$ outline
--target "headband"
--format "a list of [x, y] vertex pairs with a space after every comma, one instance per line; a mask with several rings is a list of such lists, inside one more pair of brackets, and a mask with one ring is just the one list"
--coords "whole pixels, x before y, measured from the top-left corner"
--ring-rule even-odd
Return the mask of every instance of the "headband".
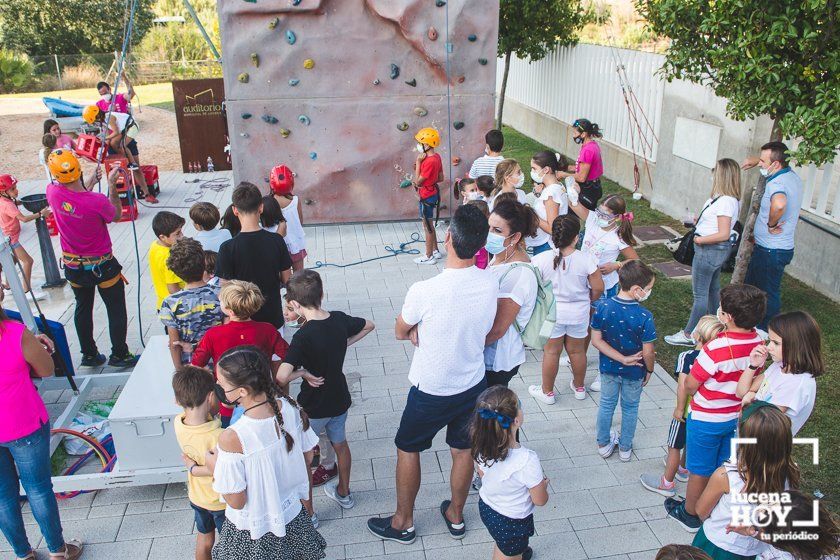
[[755, 401], [742, 410], [740, 422], [742, 424], [748, 420], [754, 413], [763, 408], [773, 408], [777, 410], [781, 410], [777, 406], [765, 401]]
[[478, 413], [481, 418], [485, 420], [496, 420], [500, 425], [503, 429], [509, 429], [512, 423], [512, 419], [507, 416], [492, 410], [484, 408], [478, 410]]

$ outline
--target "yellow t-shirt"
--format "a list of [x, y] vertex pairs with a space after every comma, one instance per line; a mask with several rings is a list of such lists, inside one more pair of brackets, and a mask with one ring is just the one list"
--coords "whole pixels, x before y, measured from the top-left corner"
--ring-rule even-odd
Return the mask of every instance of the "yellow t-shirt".
[[148, 257], [151, 278], [157, 298], [156, 309], [160, 309], [162, 301], [170, 294], [167, 288], [167, 284], [178, 284], [182, 289], [184, 286], [184, 282], [170, 270], [166, 266], [166, 261], [170, 252], [170, 247], [164, 246], [155, 240], [152, 244], [149, 250]]
[[[184, 414], [176, 416], [174, 425], [176, 438], [183, 453], [202, 466], [205, 464], [205, 456], [206, 452], [217, 447], [219, 437], [223, 431], [220, 419], [215, 418], [201, 425], [191, 426], [184, 424]], [[220, 501], [220, 496], [212, 488], [213, 476], [199, 477], [188, 474], [187, 486], [189, 500], [195, 505], [211, 511], [225, 510], [225, 504]]]

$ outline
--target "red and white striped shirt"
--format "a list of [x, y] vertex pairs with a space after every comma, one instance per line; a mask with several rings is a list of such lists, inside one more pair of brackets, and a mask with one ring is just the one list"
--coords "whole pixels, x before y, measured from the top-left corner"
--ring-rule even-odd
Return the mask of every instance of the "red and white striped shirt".
[[755, 330], [748, 333], [729, 332], [725, 331], [704, 346], [692, 366], [690, 374], [701, 384], [691, 403], [691, 419], [709, 422], [724, 422], [737, 419], [741, 406], [741, 399], [736, 394], [736, 387], [742, 373], [749, 364], [749, 356], [753, 348], [763, 343]]

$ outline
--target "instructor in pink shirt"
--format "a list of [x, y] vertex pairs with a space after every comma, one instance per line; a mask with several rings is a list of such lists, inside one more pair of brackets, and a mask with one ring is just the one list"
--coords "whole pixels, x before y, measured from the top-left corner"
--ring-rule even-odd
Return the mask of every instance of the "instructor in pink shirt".
[[580, 118], [573, 123], [573, 141], [582, 146], [575, 164], [570, 166], [566, 171], [559, 171], [555, 174], [560, 179], [571, 176], [580, 186], [580, 194], [579, 198], [582, 205], [591, 211], [595, 211], [603, 193], [600, 179], [604, 172], [600, 147], [595, 138], [601, 138], [603, 134], [598, 125], [586, 119]]

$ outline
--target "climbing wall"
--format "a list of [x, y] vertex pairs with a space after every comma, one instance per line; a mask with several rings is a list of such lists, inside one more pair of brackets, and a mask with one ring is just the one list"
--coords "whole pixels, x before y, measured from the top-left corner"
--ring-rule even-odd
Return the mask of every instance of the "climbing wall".
[[[235, 181], [250, 181], [267, 191], [270, 167], [284, 162], [296, 172], [295, 191], [304, 202], [305, 221], [311, 223], [390, 220], [417, 217], [417, 201], [414, 189], [399, 187], [408, 174], [412, 174], [416, 156], [414, 132], [429, 125], [440, 131], [445, 180], [440, 186], [444, 206], [451, 206], [451, 179], [465, 176], [473, 159], [483, 154], [485, 132], [493, 127], [498, 0], [218, 0], [228, 121]], [[447, 61], [447, 16], [450, 51]]]

